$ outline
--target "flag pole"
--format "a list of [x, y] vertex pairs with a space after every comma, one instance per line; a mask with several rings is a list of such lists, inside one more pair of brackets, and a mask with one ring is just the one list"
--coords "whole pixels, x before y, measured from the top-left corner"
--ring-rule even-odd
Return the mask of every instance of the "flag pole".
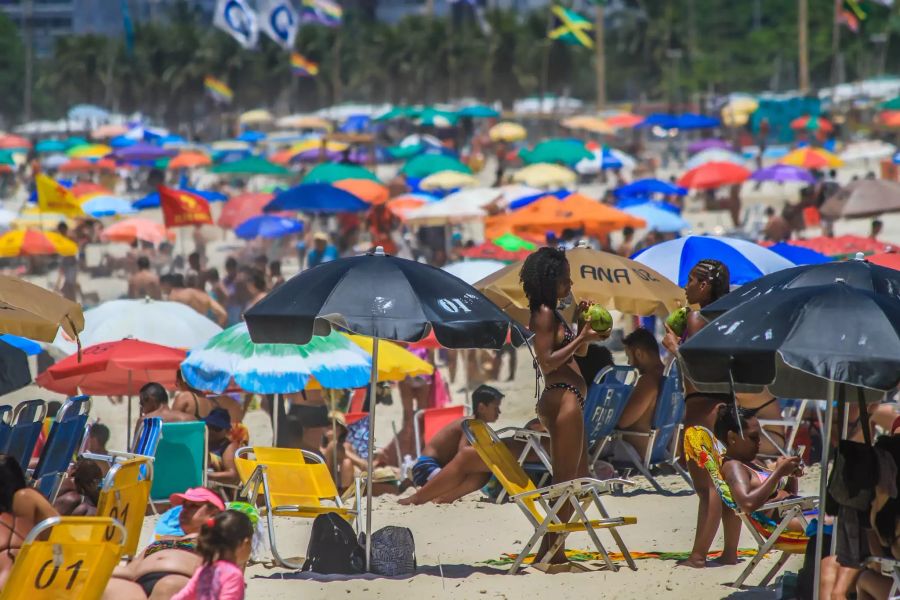
[[594, 0], [595, 4], [595, 59], [597, 95], [596, 100], [598, 112], [604, 108], [606, 103], [606, 77], [605, 42], [604, 0]]

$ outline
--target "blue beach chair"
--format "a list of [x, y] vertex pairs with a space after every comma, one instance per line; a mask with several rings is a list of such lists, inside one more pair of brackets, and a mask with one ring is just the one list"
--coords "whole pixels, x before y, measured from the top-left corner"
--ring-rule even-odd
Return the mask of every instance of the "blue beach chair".
[[32, 483], [51, 503], [55, 500], [59, 487], [86, 433], [88, 415], [91, 404], [89, 396], [79, 396], [66, 400], [55, 417], [37, 465], [31, 476]]
[[13, 411], [13, 407], [9, 405], [0, 406], [0, 450], [6, 447], [12, 433]]
[[0, 452], [15, 457], [19, 462], [23, 469], [27, 469], [28, 465], [41, 431], [44, 418], [47, 412], [46, 403], [42, 400], [29, 400], [19, 403], [14, 409], [12, 419], [12, 425], [5, 444], [0, 450]]
[[138, 457], [147, 457], [152, 460], [156, 453], [162, 434], [162, 419], [158, 417], [147, 417], [140, 421], [132, 441], [132, 447], [127, 451], [120, 451], [110, 450], [108, 455], [97, 454], [81, 451], [80, 457], [111, 463], [121, 462]]

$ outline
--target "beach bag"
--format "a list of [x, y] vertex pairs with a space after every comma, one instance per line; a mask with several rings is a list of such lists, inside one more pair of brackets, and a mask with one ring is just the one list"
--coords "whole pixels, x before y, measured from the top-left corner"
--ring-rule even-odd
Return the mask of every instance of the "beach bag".
[[[827, 489], [830, 497], [826, 499], [826, 514], [837, 514], [837, 505], [861, 511], [868, 511], [874, 498], [874, 489], [878, 481], [878, 469], [877, 458], [870, 436], [868, 415], [862, 391], [858, 390], [858, 402], [860, 414], [860, 421], [863, 431], [864, 443], [840, 439]], [[840, 401], [837, 427], [843, 422], [844, 405]]]
[[[410, 575], [416, 572], [416, 560], [414, 539], [411, 530], [405, 527], [387, 526], [372, 533], [371, 542], [371, 558], [370, 573], [386, 576], [393, 576]], [[360, 533], [360, 545], [365, 547], [365, 533]]]
[[324, 574], [343, 574], [348, 575], [365, 573], [365, 554], [363, 549], [357, 541], [353, 528], [346, 520], [334, 513], [326, 513], [316, 517], [313, 523], [312, 530], [307, 552], [307, 558], [301, 570]]

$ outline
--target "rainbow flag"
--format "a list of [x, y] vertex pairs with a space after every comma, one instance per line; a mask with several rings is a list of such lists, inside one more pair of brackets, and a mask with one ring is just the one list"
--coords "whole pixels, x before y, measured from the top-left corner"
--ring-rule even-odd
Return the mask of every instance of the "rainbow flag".
[[302, 0], [302, 4], [301, 21], [309, 23], [316, 23], [328, 26], [340, 26], [343, 16], [343, 10], [341, 6], [332, 0]]
[[292, 72], [295, 76], [302, 77], [314, 77], [318, 75], [319, 71], [319, 67], [318, 63], [311, 61], [299, 53], [293, 52], [290, 58]]
[[204, 85], [206, 89], [215, 101], [228, 104], [232, 101], [234, 93], [230, 87], [220, 80], [211, 76], [206, 76], [204, 79]]

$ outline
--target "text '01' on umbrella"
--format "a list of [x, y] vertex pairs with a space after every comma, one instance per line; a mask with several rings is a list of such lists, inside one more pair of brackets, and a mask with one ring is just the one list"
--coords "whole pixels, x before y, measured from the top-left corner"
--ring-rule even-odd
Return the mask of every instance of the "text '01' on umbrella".
[[[386, 255], [380, 246], [373, 253], [326, 263], [302, 272], [272, 292], [244, 314], [251, 338], [256, 343], [282, 343], [305, 344], [315, 335], [327, 335], [334, 325], [374, 339], [370, 383], [371, 398], [376, 395], [379, 339], [413, 342], [423, 340], [432, 330], [440, 345], [451, 348], [501, 348], [512, 330], [514, 343], [524, 341], [524, 331], [486, 297], [465, 282], [437, 268], [413, 261]], [[372, 486], [367, 484], [366, 515], [366, 552], [368, 569], [371, 557]], [[373, 473], [375, 403], [371, 403], [367, 473]]]

